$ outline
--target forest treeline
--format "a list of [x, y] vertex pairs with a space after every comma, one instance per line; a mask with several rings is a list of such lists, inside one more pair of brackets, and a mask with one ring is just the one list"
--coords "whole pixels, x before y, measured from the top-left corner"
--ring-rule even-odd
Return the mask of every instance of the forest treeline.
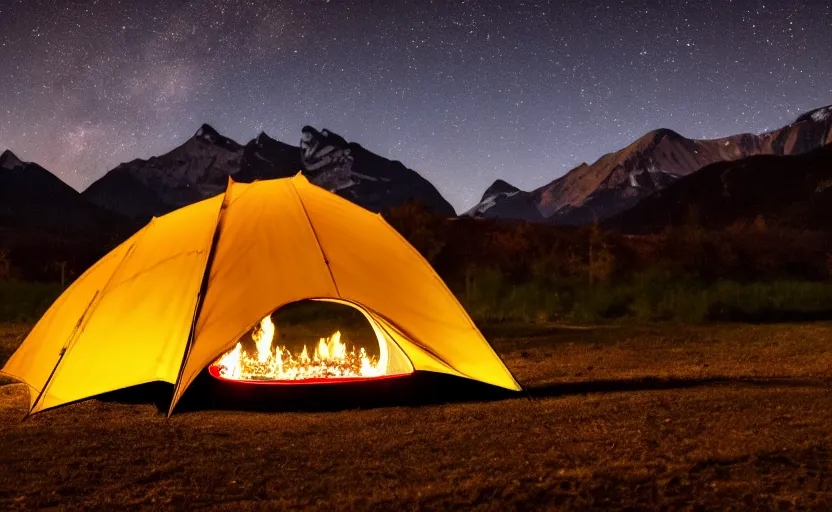
[[[733, 320], [778, 321], [832, 318], [832, 238], [826, 232], [770, 229], [762, 219], [716, 231], [705, 230], [694, 222], [650, 235], [625, 235], [597, 226], [568, 227], [509, 221], [496, 221], [467, 218], [449, 219], [435, 215], [413, 202], [385, 212], [385, 218], [429, 261], [477, 322], [540, 322], [561, 321], [592, 322], [632, 318], [650, 320], [709, 321]], [[117, 237], [67, 241], [58, 237], [34, 236], [7, 247], [0, 245], [0, 320], [26, 319], [38, 315], [64, 287], [121, 240]]]

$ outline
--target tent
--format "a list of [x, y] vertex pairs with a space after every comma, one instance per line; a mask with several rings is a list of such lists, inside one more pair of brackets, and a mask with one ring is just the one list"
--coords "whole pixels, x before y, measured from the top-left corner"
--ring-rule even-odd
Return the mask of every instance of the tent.
[[287, 304], [307, 299], [330, 300], [357, 307], [383, 336], [405, 356], [412, 370], [445, 373], [513, 390], [522, 389], [434, 270], [383, 218], [313, 184], [300, 176], [245, 184], [230, 181], [224, 194], [185, 207], [153, 220], [86, 271], [51, 306], [1, 371], [29, 386], [30, 414], [118, 389], [159, 381], [175, 385], [170, 413], [196, 376], [256, 325], [261, 318]]

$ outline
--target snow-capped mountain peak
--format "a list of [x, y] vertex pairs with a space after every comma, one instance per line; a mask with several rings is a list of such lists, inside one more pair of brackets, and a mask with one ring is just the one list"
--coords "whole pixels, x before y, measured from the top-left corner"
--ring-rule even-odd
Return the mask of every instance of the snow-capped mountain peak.
[[497, 179], [487, 188], [480, 201], [470, 209], [462, 214], [462, 216], [481, 217], [487, 218], [507, 216], [511, 217], [537, 221], [543, 220], [539, 212], [530, 200], [530, 194], [501, 179]]
[[832, 122], [832, 105], [827, 105], [829, 106], [822, 107], [806, 112], [797, 118], [794, 123], [795, 124], [803, 122], [810, 121], [817, 123]]
[[220, 137], [219, 133], [212, 127], [207, 124], [202, 124], [199, 128], [194, 135], [195, 138], [201, 138], [210, 141]]
[[184, 143], [165, 154], [144, 160], [138, 159], [118, 166], [84, 191], [85, 197], [100, 206], [134, 218], [149, 218], [221, 193], [225, 190], [230, 176], [238, 182], [289, 177], [302, 170], [314, 184], [338, 194], [364, 207], [376, 212], [416, 199], [441, 214], [454, 215], [453, 209], [427, 180], [398, 162], [393, 162], [369, 152], [357, 144], [348, 144], [345, 139], [327, 130], [318, 131], [311, 127], [305, 127], [302, 132], [300, 147], [275, 140], [263, 132], [243, 146], [221, 134], [205, 123]]
[[822, 122], [828, 120], [832, 117], [832, 106], [828, 106], [817, 110], [811, 113], [811, 119], [817, 122]]
[[305, 126], [302, 130], [300, 145], [301, 151], [301, 158], [305, 169], [311, 173], [311, 179], [317, 184], [332, 191], [339, 190], [356, 184], [351, 175], [354, 160], [346, 140], [326, 129], [319, 131], [310, 126]]
[[198, 129], [193, 136], [195, 138], [202, 138], [210, 140], [211, 137], [216, 134], [215, 130], [207, 124], [202, 124]]
[[[529, 218], [530, 204], [539, 211], [542, 218], [555, 223], [576, 224], [591, 222], [595, 218], [604, 219], [631, 207], [656, 191], [663, 189], [679, 179], [715, 162], [736, 160], [755, 155], [791, 155], [803, 153], [832, 143], [832, 106], [825, 106], [802, 114], [792, 123], [781, 128], [757, 134], [745, 133], [714, 139], [689, 139], [670, 129], [660, 129], [649, 132], [621, 150], [603, 155], [592, 164], [579, 166], [544, 186], [529, 192], [522, 192], [513, 198], [487, 197], [493, 201], [483, 202], [471, 211], [487, 211], [486, 216], [506, 218]], [[517, 198], [526, 195], [523, 202]]]
[[379, 211], [412, 200], [417, 200], [429, 208], [444, 215], [455, 215], [453, 208], [430, 183], [416, 172], [404, 166], [401, 162], [389, 160], [371, 152], [356, 143], [349, 143], [341, 136], [327, 129], [317, 130], [309, 125], [302, 128], [300, 144], [300, 155], [305, 174], [312, 183], [333, 192], [373, 211]]
[[520, 189], [501, 179], [496, 179], [486, 190], [483, 195], [482, 200], [484, 200], [488, 197], [503, 194], [517, 193]]

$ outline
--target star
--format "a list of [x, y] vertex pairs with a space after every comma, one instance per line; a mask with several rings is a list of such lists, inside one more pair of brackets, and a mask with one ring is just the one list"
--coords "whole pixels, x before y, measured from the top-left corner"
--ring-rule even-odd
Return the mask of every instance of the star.
[[261, 131], [295, 145], [303, 125], [327, 128], [420, 172], [461, 212], [469, 208], [498, 177], [527, 190], [547, 184], [575, 166], [621, 148], [652, 129], [666, 127], [692, 138], [709, 138], [782, 126], [807, 110], [832, 103], [832, 45], [828, 44], [832, 4], [813, 0], [761, 4], [737, 1], [658, 2], [651, 0], [624, 2], [540, 1], [506, 2], [370, 2], [355, 0], [268, 1], [201, 0], [130, 2], [85, 0], [69, 3], [17, 0], [0, 4], [0, 19], [10, 20], [0, 32], [0, 147], [42, 165], [79, 190], [122, 162], [165, 153], [184, 141], [204, 122], [244, 144]]

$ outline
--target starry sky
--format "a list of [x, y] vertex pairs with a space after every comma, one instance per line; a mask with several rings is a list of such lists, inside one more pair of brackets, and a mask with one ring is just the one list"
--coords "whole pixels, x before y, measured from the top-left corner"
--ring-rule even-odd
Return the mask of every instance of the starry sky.
[[327, 128], [386, 157], [400, 160], [433, 182], [459, 212], [473, 205], [492, 181], [500, 177], [527, 190], [546, 184], [578, 164], [621, 148], [651, 129], [669, 127], [689, 137], [705, 138], [772, 129], [788, 123], [803, 111], [832, 103], [832, 3], [828, 0], [663, 0], [659, 1], [405, 0], [158, 0], [0, 0], [0, 149], [9, 148], [25, 160], [38, 162], [80, 191], [120, 162], [161, 154], [187, 140], [204, 121], [242, 144], [262, 132], [296, 145], [303, 125]]

